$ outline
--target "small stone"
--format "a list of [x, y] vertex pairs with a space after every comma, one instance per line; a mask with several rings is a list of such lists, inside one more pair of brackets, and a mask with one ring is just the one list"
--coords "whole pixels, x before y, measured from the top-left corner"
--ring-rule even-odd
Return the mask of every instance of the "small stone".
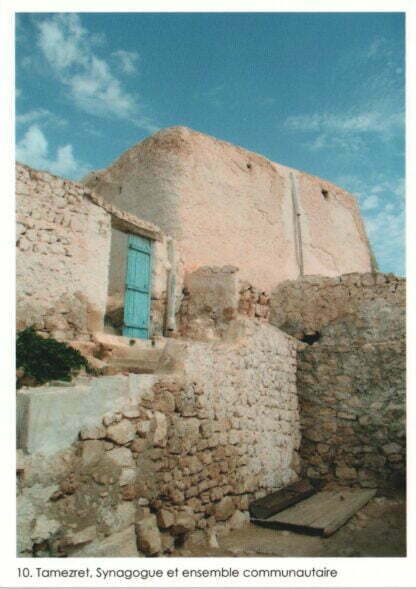
[[215, 505], [214, 510], [214, 516], [217, 521], [223, 521], [227, 519], [234, 513], [235, 509], [234, 503], [232, 499], [228, 496], [223, 498], [220, 502]]
[[122, 469], [119, 481], [119, 485], [122, 486], [133, 484], [135, 480], [136, 476], [136, 469], [127, 467]]
[[133, 440], [135, 436], [135, 428], [129, 420], [125, 419], [120, 422], [107, 427], [107, 437], [116, 443], [120, 445], [124, 445]]
[[382, 448], [383, 452], [387, 455], [392, 454], [398, 454], [402, 452], [402, 448], [399, 444], [395, 443], [391, 443], [384, 445]]
[[141, 439], [135, 439], [132, 443], [130, 447], [132, 452], [139, 453], [141, 453], [146, 450], [148, 446], [148, 442], [143, 438], [139, 438]]
[[71, 557], [113, 557], [117, 554], [117, 557], [138, 557], [135, 534], [133, 524], [126, 529], [103, 538], [97, 539], [83, 547], [82, 547], [75, 552], [71, 553]]
[[139, 418], [141, 414], [141, 413], [140, 409], [136, 408], [132, 408], [124, 410], [123, 411], [123, 416], [126, 418], [130, 419]]
[[166, 416], [162, 413], [156, 411], [154, 415], [154, 419], [155, 429], [153, 435], [153, 444], [161, 448], [166, 446], [167, 442], [167, 421]]
[[336, 468], [336, 477], [340, 479], [347, 479], [351, 480], [357, 478], [357, 473], [356, 469], [352, 467], [342, 466]]
[[219, 548], [219, 544], [218, 542], [216, 533], [214, 529], [212, 528], [210, 529], [209, 529], [207, 533], [208, 539], [208, 543], [209, 547], [214, 549]]
[[84, 428], [80, 431], [80, 438], [83, 440], [95, 440], [102, 439], [106, 437], [106, 428], [101, 425], [96, 426], [88, 426]]
[[119, 423], [122, 419], [123, 417], [122, 413], [118, 412], [114, 414], [107, 414], [107, 415], [103, 417], [103, 422], [104, 426], [109, 426], [113, 424]]
[[194, 515], [187, 511], [181, 511], [176, 514], [175, 522], [170, 532], [174, 535], [180, 535], [192, 532], [196, 527], [196, 521]]
[[165, 509], [162, 509], [158, 512], [157, 517], [157, 522], [159, 527], [165, 529], [170, 528], [175, 522], [175, 517], [173, 513]]
[[98, 440], [93, 439], [89, 439], [82, 443], [82, 462], [84, 466], [94, 465], [98, 463], [102, 457], [105, 451], [104, 443]]
[[120, 448], [115, 448], [107, 452], [106, 456], [112, 460], [116, 464], [123, 467], [135, 467], [135, 462], [130, 449], [128, 448], [122, 447]]
[[234, 512], [234, 513], [231, 517], [228, 522], [228, 525], [231, 530], [238, 529], [242, 527], [247, 523], [248, 519], [249, 519], [247, 514], [245, 514], [241, 511], [238, 510]]
[[31, 534], [31, 538], [35, 543], [39, 543], [46, 540], [60, 529], [61, 525], [58, 521], [52, 519], [48, 519], [46, 516], [42, 514], [36, 520], [34, 528]]
[[71, 546], [75, 546], [86, 543], [90, 542], [96, 538], [97, 534], [96, 526], [92, 525], [77, 532], [70, 533], [64, 537], [63, 541], [63, 545]]
[[169, 391], [164, 391], [158, 394], [157, 394], [155, 399], [153, 403], [153, 409], [160, 412], [165, 413], [172, 413], [175, 409], [175, 401], [174, 397]]
[[145, 421], [140, 421], [137, 425], [137, 431], [140, 437], [145, 438], [148, 434], [150, 432], [150, 428], [151, 422], [147, 420]]
[[96, 371], [102, 371], [103, 369], [107, 367], [107, 363], [104, 361], [94, 357], [94, 356], [88, 355], [84, 356], [86, 357], [89, 367], [95, 370]]
[[111, 474], [107, 472], [99, 470], [97, 470], [91, 474], [94, 481], [98, 484], [106, 486], [114, 483], [115, 481], [115, 477]]
[[122, 500], [127, 501], [131, 501], [135, 499], [136, 499], [138, 492], [135, 486], [136, 485], [129, 484], [127, 485], [122, 487], [121, 492], [121, 496]]
[[183, 504], [185, 497], [183, 492], [177, 489], [172, 489], [168, 492], [172, 502], [177, 505]]
[[162, 544], [160, 532], [156, 523], [156, 517], [152, 514], [136, 523], [135, 529], [136, 527], [137, 543], [138, 549], [147, 555], [155, 555], [162, 550]]
[[348, 420], [356, 420], [357, 418], [357, 416], [356, 415], [344, 412], [338, 412], [337, 415], [338, 418]]

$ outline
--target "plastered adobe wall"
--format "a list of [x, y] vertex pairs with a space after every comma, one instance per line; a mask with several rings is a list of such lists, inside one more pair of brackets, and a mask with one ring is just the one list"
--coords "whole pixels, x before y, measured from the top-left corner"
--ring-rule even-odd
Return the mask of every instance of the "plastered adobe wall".
[[[254, 153], [183, 127], [173, 127], [159, 132], [130, 149], [105, 170], [91, 173], [85, 182], [102, 196], [122, 209], [159, 224], [163, 230], [178, 240], [178, 250], [186, 271], [190, 272], [202, 266], [233, 265], [240, 269], [241, 278], [261, 289], [269, 290], [282, 280], [296, 278], [299, 274], [299, 260], [295, 250], [297, 241], [290, 173], [294, 175], [297, 188], [306, 272], [333, 276], [352, 271], [366, 272], [371, 269], [370, 251], [355, 199], [348, 193], [328, 182], [276, 164]], [[322, 189], [328, 192], [328, 198], [323, 198]]]

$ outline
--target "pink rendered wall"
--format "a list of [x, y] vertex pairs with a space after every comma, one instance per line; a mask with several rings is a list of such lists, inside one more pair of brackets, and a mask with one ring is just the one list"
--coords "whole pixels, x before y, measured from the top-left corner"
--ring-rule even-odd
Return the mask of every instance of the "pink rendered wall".
[[[105, 170], [90, 175], [86, 181], [95, 191], [120, 208], [159, 225], [161, 229], [176, 239], [182, 269], [191, 271], [206, 265], [234, 265], [240, 269], [240, 278], [269, 291], [280, 281], [297, 278], [300, 271], [294, 215], [291, 173], [296, 179], [300, 215], [299, 222], [303, 243], [304, 270], [306, 274], [335, 275], [353, 271], [366, 272], [371, 270], [369, 247], [354, 198], [328, 182], [274, 163], [259, 155], [184, 127], [174, 127], [159, 132], [132, 148]], [[327, 187], [329, 199], [323, 199], [321, 189]]]
[[351, 195], [337, 186], [319, 178], [299, 172], [296, 177], [300, 212], [300, 219], [303, 247], [304, 275], [318, 274], [326, 276], [333, 276], [353, 272], [371, 272], [371, 263], [370, 252], [364, 227], [355, 198]]
[[293, 214], [289, 184], [283, 170], [278, 169], [269, 161], [249, 152], [200, 134], [190, 136], [193, 146], [188, 165], [185, 169], [186, 179], [182, 183], [185, 188], [182, 195], [180, 212], [183, 231], [181, 250], [187, 268], [192, 270], [204, 265], [233, 265], [238, 267], [240, 278], [269, 291], [278, 281], [297, 277], [298, 270], [293, 243]]

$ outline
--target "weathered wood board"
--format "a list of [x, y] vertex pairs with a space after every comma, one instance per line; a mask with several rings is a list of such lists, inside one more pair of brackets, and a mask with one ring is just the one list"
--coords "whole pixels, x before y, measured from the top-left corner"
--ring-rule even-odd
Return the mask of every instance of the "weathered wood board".
[[269, 517], [298, 502], [309, 497], [315, 493], [315, 489], [308, 480], [302, 479], [278, 491], [256, 500], [250, 503], [249, 510], [251, 517], [261, 519], [269, 518]]
[[268, 518], [252, 518], [251, 521], [262, 526], [280, 529], [284, 529], [316, 535], [330, 536], [345, 523], [376, 494], [376, 490], [344, 488], [330, 491], [322, 491], [311, 497]]

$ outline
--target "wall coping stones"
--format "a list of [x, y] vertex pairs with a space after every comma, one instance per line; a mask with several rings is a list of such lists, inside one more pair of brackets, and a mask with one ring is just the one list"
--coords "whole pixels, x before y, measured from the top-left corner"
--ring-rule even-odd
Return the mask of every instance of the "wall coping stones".
[[96, 194], [83, 184], [72, 180], [62, 178], [48, 172], [36, 170], [27, 165], [16, 162], [16, 171], [27, 170], [31, 179], [47, 182], [51, 180], [62, 182], [65, 187], [72, 187], [84, 197], [107, 212], [111, 217], [113, 227], [122, 231], [137, 234], [158, 241], [163, 240], [163, 234], [158, 226], [150, 222], [140, 219], [134, 215], [120, 210], [116, 207], [112, 205]]

